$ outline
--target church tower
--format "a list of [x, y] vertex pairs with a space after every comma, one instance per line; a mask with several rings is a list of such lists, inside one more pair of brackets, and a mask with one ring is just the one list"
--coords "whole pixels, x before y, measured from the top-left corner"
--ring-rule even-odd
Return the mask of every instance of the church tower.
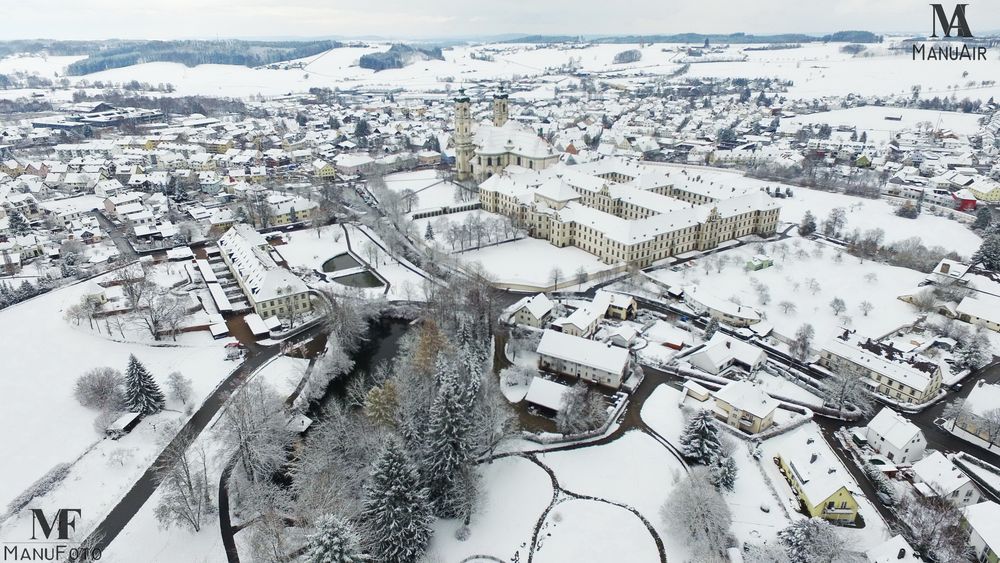
[[501, 86], [500, 90], [493, 98], [493, 124], [497, 127], [502, 127], [508, 120], [508, 95], [504, 93]]
[[473, 152], [471, 125], [471, 106], [469, 97], [465, 94], [464, 89], [460, 89], [458, 97], [454, 98], [455, 108], [454, 140], [456, 169], [456, 181], [463, 181], [472, 180], [472, 170], [471, 163]]

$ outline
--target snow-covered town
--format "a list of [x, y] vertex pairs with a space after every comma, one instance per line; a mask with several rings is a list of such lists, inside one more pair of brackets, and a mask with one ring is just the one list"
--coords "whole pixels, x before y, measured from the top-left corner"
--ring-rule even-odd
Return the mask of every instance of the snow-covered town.
[[[0, 45], [0, 448], [0, 543], [4, 561], [409, 563], [702, 562], [791, 563], [1000, 562], [1000, 84], [1000, 42], [982, 5], [904, 6], [906, 25], [861, 24], [786, 0], [763, 1], [791, 18], [778, 32], [743, 5], [716, 30], [671, 16], [723, 6], [647, 6], [656, 17], [632, 25], [615, 5], [538, 5], [536, 21], [513, 22], [482, 3], [465, 3], [440, 22], [427, 4], [372, 6], [372, 17], [315, 3], [237, 2], [196, 15], [154, 0], [139, 13], [114, 0], [108, 15], [57, 0], [49, 20], [11, 5]], [[957, 44], [978, 56], [935, 61], [927, 55]]]

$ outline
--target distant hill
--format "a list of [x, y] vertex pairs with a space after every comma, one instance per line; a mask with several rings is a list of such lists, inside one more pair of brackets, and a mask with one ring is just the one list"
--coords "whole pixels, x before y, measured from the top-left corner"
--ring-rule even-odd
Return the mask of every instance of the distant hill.
[[368, 54], [361, 56], [359, 63], [360, 67], [377, 71], [404, 67], [421, 60], [445, 60], [440, 47], [429, 48], [417, 47], [398, 43], [392, 45], [388, 51]]
[[230, 40], [208, 41], [191, 40], [187, 41], [160, 41], [124, 42], [120, 45], [91, 52], [87, 58], [70, 64], [67, 68], [68, 75], [81, 75], [148, 62], [175, 62], [190, 66], [202, 64], [226, 64], [253, 67], [312, 56], [342, 45], [333, 41], [287, 42], [244, 41]]
[[[820, 36], [794, 33], [769, 35], [756, 35], [743, 33], [723, 34], [707, 34], [689, 33], [658, 35], [632, 35], [598, 37], [585, 41], [595, 43], [703, 43], [707, 39], [710, 43], [731, 44], [772, 43], [794, 43], [825, 42], [876, 43], [881, 42], [882, 36], [866, 31], [841, 31], [834, 33]], [[582, 41], [578, 36], [554, 35], [530, 35], [507, 40], [508, 43], [561, 43]]]

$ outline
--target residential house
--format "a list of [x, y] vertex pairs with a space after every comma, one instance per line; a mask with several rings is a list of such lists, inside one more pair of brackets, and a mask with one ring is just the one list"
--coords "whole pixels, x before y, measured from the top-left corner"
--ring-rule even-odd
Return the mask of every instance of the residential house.
[[624, 379], [629, 365], [629, 351], [623, 348], [552, 330], [545, 330], [537, 348], [540, 369], [581, 379], [609, 387], [618, 388]]
[[686, 359], [692, 365], [708, 373], [716, 375], [728, 369], [732, 366], [736, 366], [750, 373], [754, 372], [766, 362], [767, 356], [763, 350], [751, 344], [735, 339], [720, 332], [716, 332], [708, 342], [700, 349], [690, 354]]
[[935, 398], [940, 390], [942, 378], [941, 366], [936, 363], [922, 360], [914, 356], [907, 357], [897, 350], [888, 345], [870, 340], [859, 344], [849, 343], [838, 337], [827, 343], [821, 350], [819, 364], [827, 369], [836, 373], [851, 373], [868, 379], [876, 392], [890, 399], [909, 404], [921, 404]]
[[836, 524], [851, 524], [856, 521], [858, 510], [858, 503], [848, 488], [848, 478], [842, 465], [829, 454], [812, 446], [807, 442], [803, 448], [779, 454], [777, 461], [781, 471], [809, 516], [821, 518]]
[[968, 543], [974, 553], [974, 560], [985, 563], [998, 563], [1000, 559], [1000, 505], [992, 501], [986, 501], [963, 508], [963, 523], [970, 533]]
[[919, 428], [904, 417], [887, 407], [883, 407], [867, 425], [865, 435], [869, 445], [877, 452], [884, 455], [891, 461], [897, 464], [912, 463], [922, 457], [926, 446], [926, 440]]
[[774, 415], [778, 407], [779, 403], [760, 388], [747, 381], [732, 381], [714, 393], [715, 402], [713, 412], [718, 418], [730, 426], [750, 434], [756, 434], [770, 428], [773, 424]]
[[921, 495], [943, 498], [960, 508], [976, 504], [982, 499], [982, 495], [972, 480], [941, 452], [935, 451], [926, 457], [914, 463], [912, 467], [914, 486]]
[[995, 444], [1000, 442], [1000, 427], [995, 419], [998, 418], [995, 411], [1000, 408], [1000, 384], [987, 384], [984, 379], [979, 379], [962, 405], [962, 412], [956, 417], [955, 426], [979, 438], [985, 442]]
[[516, 323], [538, 328], [542, 328], [549, 320], [554, 306], [551, 300], [542, 292], [534, 296], [523, 298], [516, 307], [513, 318]]

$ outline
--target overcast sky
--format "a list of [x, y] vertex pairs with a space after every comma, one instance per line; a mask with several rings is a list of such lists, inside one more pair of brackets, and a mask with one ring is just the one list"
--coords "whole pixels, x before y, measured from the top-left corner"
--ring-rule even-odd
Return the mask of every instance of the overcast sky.
[[[163, 0], [0, 0], [0, 39], [37, 38], [81, 39], [108, 38], [164, 39], [168, 38], [361, 36], [377, 35], [395, 38], [433, 38], [514, 33], [535, 34], [643, 34], [690, 32], [713, 33], [774, 33], [787, 32], [820, 33], [851, 29], [885, 32], [898, 31], [929, 32], [932, 11], [926, 0], [627, 0], [616, 2], [605, 0], [501, 0], [493, 2], [470, 0]], [[966, 12], [973, 33], [1000, 28], [1000, 10], [983, 0], [963, 0], [970, 4]], [[949, 14], [953, 3], [943, 2]]]

